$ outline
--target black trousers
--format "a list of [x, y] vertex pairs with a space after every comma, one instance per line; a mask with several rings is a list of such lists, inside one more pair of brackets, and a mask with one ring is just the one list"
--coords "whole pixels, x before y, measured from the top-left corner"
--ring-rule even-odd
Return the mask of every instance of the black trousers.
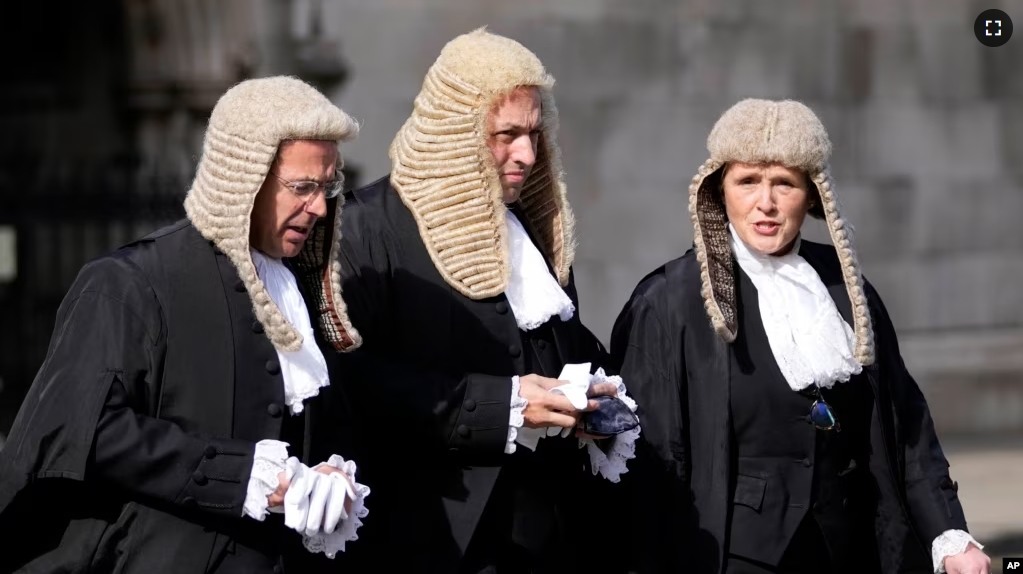
[[509, 496], [503, 492], [498, 492], [491, 497], [459, 567], [458, 574], [531, 574], [535, 572], [542, 572], [542, 564], [525, 548], [513, 541], [511, 524], [514, 510]]
[[833, 565], [825, 538], [812, 513], [808, 513], [794, 535], [779, 564], [774, 566], [733, 555], [728, 556], [725, 574], [814, 574], [846, 571], [836, 569]]
[[592, 512], [591, 507], [603, 492], [604, 478], [581, 475], [578, 441], [573, 437], [569, 439], [545, 438], [534, 453], [521, 446], [512, 457], [512, 461], [504, 465], [458, 569], [460, 574], [567, 574], [623, 571], [605, 557], [597, 563], [593, 557], [594, 550], [586, 545], [591, 543], [592, 532], [586, 530], [593, 525], [588, 519]]
[[578, 547], [565, 531], [553, 507], [553, 501], [543, 499], [532, 489], [524, 487], [528, 479], [524, 474], [532, 467], [504, 467], [459, 567], [459, 574], [545, 574], [549, 573], [568, 574], [586, 570], [585, 564], [581, 564], [573, 549]]

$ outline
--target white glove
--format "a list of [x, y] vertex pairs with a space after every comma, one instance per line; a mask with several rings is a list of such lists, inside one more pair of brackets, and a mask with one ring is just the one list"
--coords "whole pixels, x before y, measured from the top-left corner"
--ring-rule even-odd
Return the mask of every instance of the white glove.
[[346, 497], [352, 492], [345, 477], [336, 473], [328, 475], [318, 472], [302, 463], [294, 456], [287, 460], [286, 476], [291, 482], [284, 498], [285, 525], [306, 536], [333, 532], [339, 522], [347, 518], [344, 507]]
[[[590, 363], [565, 365], [558, 379], [568, 381], [567, 383], [553, 388], [550, 392], [559, 393], [568, 398], [573, 407], [579, 410], [585, 409], [588, 405], [588, 398], [587, 394], [591, 386]], [[548, 427], [546, 436], [554, 436], [559, 435], [563, 438], [567, 437], [573, 432], [574, 428]]]
[[318, 481], [323, 482], [329, 482], [330, 487], [322, 506], [316, 502], [316, 490], [310, 502], [310, 517], [308, 521], [306, 533], [311, 536], [316, 532], [312, 530], [314, 523], [320, 520], [314, 520], [314, 511], [318, 508], [323, 508], [322, 532], [326, 534], [332, 534], [339, 523], [349, 517], [345, 509], [346, 499], [355, 500], [355, 493], [348, 480], [340, 473], [323, 474], [317, 471], [320, 466], [324, 466], [327, 463], [322, 463], [313, 469], [313, 473], [319, 475]]
[[[303, 543], [306, 549], [313, 553], [322, 552], [332, 560], [339, 551], [344, 552], [347, 542], [358, 540], [357, 531], [362, 525], [362, 519], [368, 515], [368, 510], [365, 506], [365, 500], [370, 494], [370, 488], [356, 482], [356, 465], [354, 461], [346, 461], [336, 454], [323, 464], [343, 470], [344, 476], [338, 473], [324, 475], [311, 468], [310, 472], [326, 477], [333, 483], [330, 500], [322, 506], [326, 509], [324, 516], [323, 533], [307, 534], [303, 536]], [[345, 497], [351, 498], [351, 508], [347, 516], [344, 510]]]

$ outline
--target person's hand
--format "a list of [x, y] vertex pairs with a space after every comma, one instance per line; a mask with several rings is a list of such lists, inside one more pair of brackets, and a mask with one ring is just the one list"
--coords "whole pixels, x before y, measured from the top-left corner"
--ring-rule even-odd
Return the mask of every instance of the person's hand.
[[[617, 397], [617, 387], [612, 383], [597, 383], [592, 384], [586, 395], [591, 398], [602, 396]], [[593, 435], [585, 433], [581, 428], [576, 428], [575, 433], [576, 437], [582, 439], [601, 440], [609, 437], [602, 435]], [[590, 401], [591, 405], [586, 411], [595, 410], [597, 405], [594, 405], [594, 401]], [[582, 421], [577, 422], [577, 427], [582, 427]]]
[[349, 477], [340, 469], [323, 463], [311, 469], [294, 458], [288, 461], [291, 476], [290, 481], [286, 472], [279, 473], [279, 486], [268, 498], [269, 507], [280, 506], [286, 502], [289, 506], [285, 509], [285, 522], [289, 527], [310, 536], [320, 532], [331, 534], [343, 518], [347, 517], [355, 497], [354, 485]]
[[283, 471], [278, 474], [279, 485], [275, 491], [268, 496], [268, 508], [283, 506], [285, 493], [287, 492], [290, 482], [287, 478], [286, 472]]
[[948, 574], [989, 574], [991, 560], [981, 549], [971, 543], [964, 552], [951, 556], [946, 557], [944, 560], [945, 569]]
[[[277, 489], [268, 496], [268, 507], [277, 507], [283, 505], [285, 493], [286, 493], [290, 484], [285, 472], [281, 472], [278, 476], [279, 480], [279, 485]], [[315, 471], [325, 474], [339, 474], [345, 481], [350, 488], [354, 488], [350, 478], [340, 469], [323, 464], [314, 468]], [[351, 497], [346, 498], [344, 509], [347, 514], [351, 509]]]
[[[602, 396], [617, 397], [617, 388], [615, 384], [605, 382], [603, 383], [596, 383], [591, 385], [586, 395], [591, 398]], [[587, 409], [591, 411], [595, 409]]]
[[342, 479], [344, 480], [346, 486], [345, 490], [348, 494], [345, 498], [344, 507], [344, 511], [346, 515], [350, 513], [354, 494], [354, 485], [350, 477], [340, 469], [328, 465], [324, 463], [312, 469], [323, 474], [332, 475], [336, 474]]
[[[520, 384], [519, 395], [529, 403], [523, 410], [524, 426], [530, 428], [556, 427], [571, 428], [576, 426], [583, 411], [577, 410], [565, 396], [557, 393], [551, 393], [550, 390], [567, 382], [532, 374], [520, 377]], [[586, 410], [591, 410], [597, 407], [596, 401], [590, 401]]]

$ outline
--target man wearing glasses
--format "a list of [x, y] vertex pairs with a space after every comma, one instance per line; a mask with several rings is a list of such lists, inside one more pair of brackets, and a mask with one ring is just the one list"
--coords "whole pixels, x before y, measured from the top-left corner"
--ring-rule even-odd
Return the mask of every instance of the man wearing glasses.
[[342, 181], [338, 145], [357, 136], [358, 124], [319, 92], [295, 78], [279, 77], [242, 82], [223, 95], [212, 112], [197, 173], [184, 203], [188, 218], [89, 263], [81, 271], [60, 308], [49, 352], [21, 409], [0, 459], [0, 571], [157, 573], [226, 572], [281, 572], [284, 556], [322, 552], [331, 558], [355, 537], [369, 489], [355, 482], [355, 464], [336, 455], [317, 465], [305, 455], [305, 403], [329, 383], [324, 355], [356, 348], [362, 340], [347, 318], [336, 269]]

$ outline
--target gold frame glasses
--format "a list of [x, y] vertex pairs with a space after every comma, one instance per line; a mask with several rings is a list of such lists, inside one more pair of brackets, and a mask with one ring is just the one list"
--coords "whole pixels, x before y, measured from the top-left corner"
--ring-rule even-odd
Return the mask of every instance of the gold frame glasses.
[[338, 173], [335, 173], [335, 178], [329, 181], [323, 183], [309, 180], [295, 181], [289, 181], [282, 178], [272, 171], [268, 172], [276, 178], [298, 197], [308, 202], [322, 188], [326, 199], [332, 199], [338, 197], [343, 190], [344, 180]]

